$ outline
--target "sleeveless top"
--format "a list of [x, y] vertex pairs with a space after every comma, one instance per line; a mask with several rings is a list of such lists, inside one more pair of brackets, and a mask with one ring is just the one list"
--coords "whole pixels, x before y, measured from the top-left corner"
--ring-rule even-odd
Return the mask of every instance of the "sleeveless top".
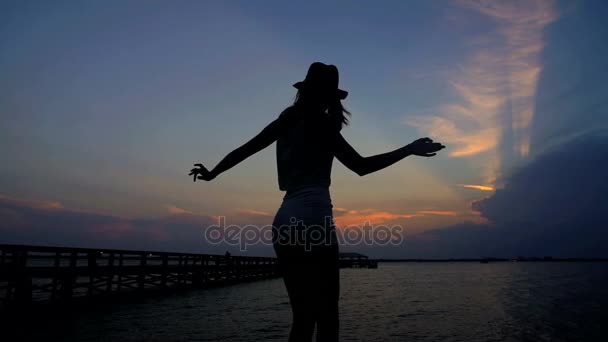
[[277, 138], [276, 151], [279, 188], [284, 191], [291, 192], [306, 186], [318, 186], [329, 187], [331, 183], [331, 172], [334, 155], [334, 145], [335, 139], [339, 133], [339, 126], [335, 125], [335, 120], [331, 120], [327, 113], [313, 113], [305, 112], [304, 108], [290, 107], [283, 112], [279, 118], [282, 122], [280, 131]]

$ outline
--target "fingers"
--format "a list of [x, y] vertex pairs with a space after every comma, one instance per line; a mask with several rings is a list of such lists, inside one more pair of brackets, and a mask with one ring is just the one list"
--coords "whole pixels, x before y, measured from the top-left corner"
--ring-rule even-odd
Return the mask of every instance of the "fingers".
[[421, 138], [415, 141], [417, 142], [429, 144], [431, 144], [440, 148], [444, 148], [446, 147], [442, 144], [437, 142], [435, 142], [431, 139], [427, 137], [423, 138]]
[[199, 179], [203, 179], [198, 175], [204, 172], [207, 172], [207, 169], [200, 163], [198, 163], [193, 165], [196, 167], [190, 170], [189, 176], [193, 176], [193, 181], [196, 182], [197, 178]]
[[440, 143], [432, 143], [424, 146], [426, 150], [427, 150], [430, 152], [434, 152], [439, 151], [444, 148], [446, 147]]
[[432, 143], [433, 141], [433, 140], [427, 137], [422, 138], [418, 139], [414, 142], [417, 143]]
[[438, 151], [446, 147], [439, 143], [433, 143], [432, 146], [434, 150]]

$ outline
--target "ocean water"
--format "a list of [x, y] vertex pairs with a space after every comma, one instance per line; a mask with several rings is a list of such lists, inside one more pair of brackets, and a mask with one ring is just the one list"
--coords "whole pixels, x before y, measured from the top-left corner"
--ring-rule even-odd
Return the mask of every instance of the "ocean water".
[[[378, 269], [345, 269], [341, 271], [341, 341], [608, 341], [608, 263], [478, 263], [381, 263]], [[291, 314], [286, 292], [281, 279], [276, 279], [129, 301], [93, 307], [47, 323], [53, 327], [53, 340], [78, 341], [286, 341], [290, 326]]]

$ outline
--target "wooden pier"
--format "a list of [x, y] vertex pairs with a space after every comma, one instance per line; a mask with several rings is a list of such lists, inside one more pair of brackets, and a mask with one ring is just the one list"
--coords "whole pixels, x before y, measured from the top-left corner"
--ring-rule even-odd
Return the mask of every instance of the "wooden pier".
[[276, 258], [177, 253], [100, 249], [49, 247], [0, 244], [0, 303], [25, 303], [42, 301], [65, 302], [77, 298], [98, 298], [115, 294], [141, 292], [152, 290], [173, 290], [179, 288], [201, 288], [226, 284], [271, 278], [279, 276]]

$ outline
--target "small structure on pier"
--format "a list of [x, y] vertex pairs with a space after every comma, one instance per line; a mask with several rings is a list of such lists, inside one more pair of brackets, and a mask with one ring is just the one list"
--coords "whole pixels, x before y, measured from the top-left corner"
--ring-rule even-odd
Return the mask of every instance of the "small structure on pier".
[[365, 255], [358, 253], [340, 253], [339, 256], [340, 268], [377, 268], [377, 260], [369, 259], [369, 257]]

